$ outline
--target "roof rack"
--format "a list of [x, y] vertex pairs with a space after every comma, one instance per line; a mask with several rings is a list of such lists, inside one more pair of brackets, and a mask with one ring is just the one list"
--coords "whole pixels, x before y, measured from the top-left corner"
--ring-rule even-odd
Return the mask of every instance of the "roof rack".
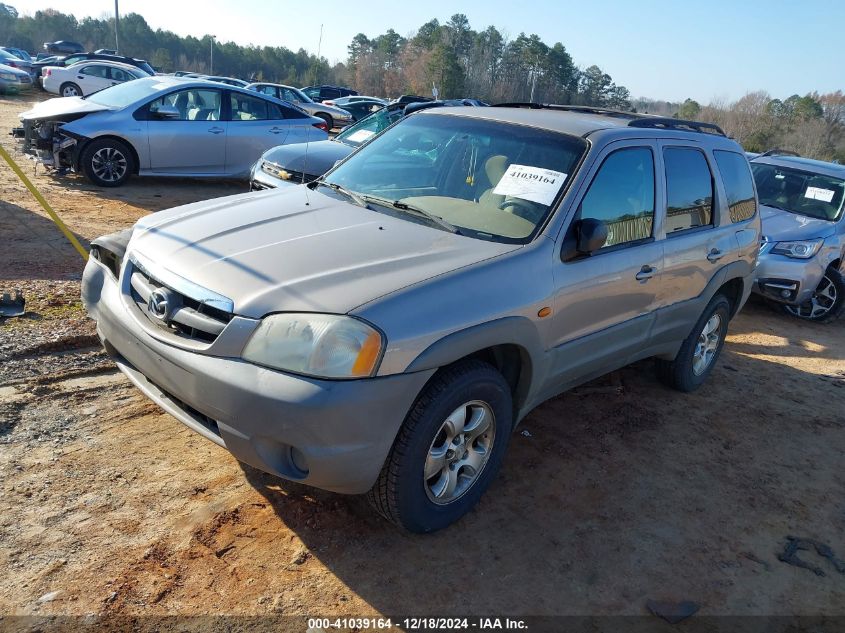
[[710, 123], [663, 117], [654, 117], [648, 116], [633, 120], [628, 123], [628, 127], [651, 128], [671, 130], [690, 131], [713, 134], [723, 136], [727, 136], [723, 130], [717, 125]]
[[778, 148], [774, 148], [760, 154], [757, 158], [761, 157], [777, 155], [784, 155], [789, 156], [800, 157], [799, 153], [794, 151]]
[[567, 111], [606, 116], [617, 117], [632, 119], [638, 119], [644, 117], [641, 114], [596, 106], [588, 106], [557, 104], [546, 104], [530, 102], [512, 102], [495, 104], [491, 107], [509, 107], [533, 109], [546, 109], [560, 111]]

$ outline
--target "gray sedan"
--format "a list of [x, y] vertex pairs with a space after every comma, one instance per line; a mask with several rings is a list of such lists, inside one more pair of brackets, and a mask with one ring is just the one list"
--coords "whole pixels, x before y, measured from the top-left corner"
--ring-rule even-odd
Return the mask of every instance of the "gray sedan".
[[265, 83], [254, 83], [247, 86], [247, 88], [297, 105], [311, 115], [323, 119], [328, 126], [329, 130], [336, 128], [342, 128], [354, 122], [354, 118], [348, 111], [335, 106], [316, 102], [311, 99], [302, 91], [294, 87], [279, 84]]
[[282, 101], [239, 88], [205, 81], [158, 76], [136, 80], [103, 90], [86, 98], [68, 97], [48, 100], [19, 115], [24, 125], [13, 132], [23, 143], [23, 150], [48, 167], [81, 172], [99, 186], [120, 186], [132, 175], [207, 177], [247, 177], [253, 164], [268, 148], [283, 144], [324, 140], [328, 137], [325, 123]]
[[22, 91], [29, 91], [33, 86], [33, 82], [31, 76], [26, 72], [17, 68], [5, 65], [0, 63], [0, 94], [15, 93]]

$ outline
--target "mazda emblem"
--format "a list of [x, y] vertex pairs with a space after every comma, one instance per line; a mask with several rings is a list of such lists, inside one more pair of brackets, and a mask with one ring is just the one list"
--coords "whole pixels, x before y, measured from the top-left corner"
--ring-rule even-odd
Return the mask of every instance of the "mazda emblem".
[[168, 293], [161, 289], [156, 289], [150, 295], [147, 308], [150, 315], [159, 320], [166, 321], [169, 314], [169, 300]]

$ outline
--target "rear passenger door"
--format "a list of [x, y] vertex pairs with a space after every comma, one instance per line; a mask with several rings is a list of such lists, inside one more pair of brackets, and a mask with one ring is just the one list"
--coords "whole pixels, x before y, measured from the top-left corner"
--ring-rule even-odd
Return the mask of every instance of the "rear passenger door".
[[286, 119], [281, 106], [265, 99], [239, 92], [231, 91], [228, 98], [230, 119], [226, 144], [226, 175], [237, 176], [247, 174], [252, 166], [267, 149], [285, 143], [290, 129], [290, 121]]
[[601, 220], [608, 228], [608, 237], [603, 247], [589, 255], [580, 256], [567, 262], [555, 261], [553, 265], [556, 293], [552, 318], [552, 368], [546, 396], [588, 376], [597, 375], [626, 364], [643, 347], [650, 333], [662, 281], [663, 243], [655, 237], [655, 222], [661, 199], [656, 179], [656, 144], [645, 139], [613, 144], [604, 150], [592, 168], [573, 219], [565, 234], [573, 232], [579, 220], [590, 218]]
[[[737, 258], [737, 245], [734, 237], [735, 227], [729, 222], [724, 222], [719, 208], [715, 176], [717, 171], [712, 164], [713, 158], [703, 149], [684, 142], [662, 141], [660, 145], [661, 176], [665, 183], [666, 203], [663, 225], [660, 232], [665, 233], [665, 251], [663, 285], [659, 303], [661, 307], [686, 302], [700, 297], [709, 283], [725, 264]], [[690, 329], [694, 323], [689, 323], [690, 315], [678, 313], [684, 327]]]

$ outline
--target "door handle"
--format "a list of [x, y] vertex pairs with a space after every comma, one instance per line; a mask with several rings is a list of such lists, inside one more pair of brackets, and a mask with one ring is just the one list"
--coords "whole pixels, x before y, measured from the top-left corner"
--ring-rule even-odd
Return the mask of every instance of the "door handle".
[[656, 272], [656, 269], [648, 265], [644, 265], [641, 269], [634, 277], [639, 281], [646, 281], [652, 278]]
[[707, 259], [712, 263], [714, 263], [721, 259], [725, 255], [719, 249], [713, 248], [707, 255]]
[[86, 78], [82, 75], [78, 75], [77, 78], [79, 79], [83, 79]]
[[283, 128], [275, 127], [275, 125], [272, 129], [271, 127], [269, 131], [274, 134], [278, 134], [284, 131], [284, 129]]
[[218, 134], [223, 133], [224, 129], [219, 127], [214, 126], [216, 127], [209, 128], [208, 131], [214, 134]]

